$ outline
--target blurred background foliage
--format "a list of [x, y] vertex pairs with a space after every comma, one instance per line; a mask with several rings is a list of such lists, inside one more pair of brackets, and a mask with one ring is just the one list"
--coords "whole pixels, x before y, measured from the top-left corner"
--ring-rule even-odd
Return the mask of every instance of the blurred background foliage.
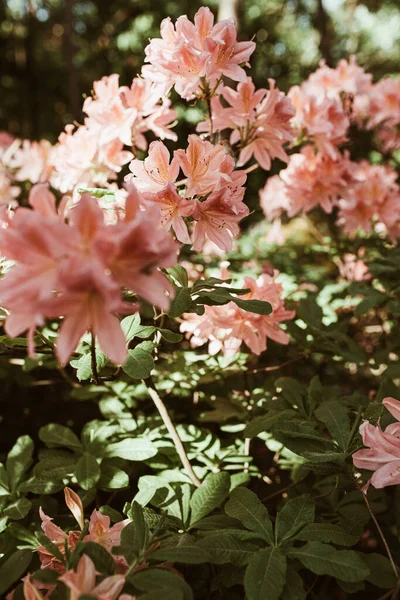
[[[160, 21], [169, 15], [173, 20], [185, 12], [191, 18], [201, 5], [208, 5], [217, 14], [234, 10], [237, 15], [240, 39], [254, 38], [258, 46], [252, 60], [252, 75], [258, 87], [264, 87], [269, 76], [277, 79], [280, 89], [287, 90], [291, 85], [299, 83], [316, 67], [321, 57], [334, 66], [340, 58], [355, 53], [362, 65], [373, 73], [375, 81], [387, 73], [397, 72], [400, 55], [399, 33], [400, 29], [400, 4], [398, 0], [191, 0], [90, 0], [0, 0], [0, 127], [18, 136], [36, 139], [44, 137], [54, 142], [67, 122], [82, 121], [81, 107], [84, 96], [90, 93], [93, 81], [114, 72], [120, 73], [122, 84], [128, 84], [140, 71], [148, 38], [158, 37]], [[179, 116], [184, 118], [179, 133], [183, 136], [198, 119], [198, 108], [182, 106]]]

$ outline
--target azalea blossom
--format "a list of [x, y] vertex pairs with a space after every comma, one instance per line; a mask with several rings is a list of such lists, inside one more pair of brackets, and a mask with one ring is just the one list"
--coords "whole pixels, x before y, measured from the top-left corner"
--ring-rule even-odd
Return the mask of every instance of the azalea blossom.
[[339, 205], [339, 224], [343, 225], [344, 233], [355, 233], [359, 227], [367, 232], [371, 231], [375, 221], [383, 224], [391, 237], [396, 238], [399, 232], [400, 214], [400, 187], [397, 182], [397, 173], [389, 167], [381, 165], [371, 165], [366, 161], [362, 161], [353, 168], [354, 183], [343, 190]]
[[239, 229], [238, 222], [249, 213], [248, 207], [242, 202], [233, 202], [228, 190], [223, 189], [213, 193], [203, 202], [197, 202], [194, 218], [196, 221], [194, 228], [194, 239], [193, 248], [198, 251], [202, 249], [207, 239], [213, 242], [219, 247], [229, 253], [232, 248], [232, 238], [236, 237], [239, 233]]
[[134, 184], [139, 191], [143, 192], [158, 192], [169, 184], [175, 183], [179, 173], [179, 162], [175, 156], [171, 161], [169, 152], [165, 145], [160, 141], [155, 141], [150, 144], [149, 150], [147, 158], [143, 161], [135, 159], [130, 163], [129, 168], [132, 174], [126, 177], [126, 181]]
[[114, 600], [118, 597], [125, 583], [125, 577], [122, 575], [114, 575], [104, 578], [100, 583], [96, 585], [96, 571], [94, 563], [88, 556], [84, 554], [79, 561], [76, 570], [69, 570], [58, 579], [61, 581], [71, 590], [70, 595], [70, 600], [78, 600], [81, 595], [87, 595], [102, 600]]
[[340, 93], [350, 94], [353, 96], [365, 94], [369, 92], [372, 86], [372, 75], [368, 73], [361, 67], [357, 63], [356, 57], [352, 54], [349, 61], [341, 59], [335, 68], [328, 67], [325, 60], [321, 60], [319, 68], [304, 82], [303, 87], [309, 94], [316, 96], [321, 95], [339, 98]]
[[384, 399], [382, 403], [398, 422], [390, 425], [383, 432], [379, 423], [375, 426], [371, 425], [368, 421], [364, 421], [360, 427], [363, 443], [368, 448], [359, 450], [353, 454], [353, 461], [356, 468], [369, 470], [374, 472], [369, 482], [375, 488], [380, 489], [390, 485], [400, 484], [400, 402], [393, 398], [389, 397]]
[[121, 287], [134, 291], [154, 304], [167, 309], [170, 302], [165, 292], [172, 293], [172, 287], [158, 268], [175, 265], [177, 247], [170, 236], [160, 226], [158, 209], [154, 207], [145, 211], [137, 211], [134, 194], [128, 194], [126, 201], [126, 217], [113, 224], [106, 224], [104, 213], [99, 207], [96, 200], [85, 194], [70, 212], [68, 224], [54, 216], [20, 207], [5, 229], [0, 230], [0, 246], [2, 253], [16, 263], [0, 281], [0, 304], [10, 312], [5, 323], [6, 334], [14, 337], [28, 330], [29, 352], [34, 357], [33, 337], [36, 327], [43, 326], [46, 318], [63, 318], [56, 346], [58, 357], [62, 365], [66, 363], [86, 331], [91, 331], [98, 339], [100, 346], [114, 363], [123, 364], [127, 357], [126, 342], [116, 314], [136, 311], [135, 306], [124, 303], [121, 297]]
[[341, 144], [347, 140], [347, 133], [350, 123], [342, 104], [338, 98], [325, 95], [320, 95], [316, 96], [308, 93], [304, 87], [295, 86], [290, 89], [288, 95], [296, 110], [296, 113], [292, 120], [292, 124], [299, 136], [304, 136], [310, 141], [315, 143], [320, 152], [326, 153], [333, 159], [337, 158], [338, 154], [337, 146]]
[[149, 45], [145, 48], [146, 64], [142, 70], [143, 77], [164, 86], [165, 92], [174, 86], [180, 96], [187, 99], [205, 92], [204, 84], [210, 89], [215, 86], [224, 75], [236, 81], [243, 81], [246, 76], [241, 64], [247, 64], [250, 56], [255, 48], [254, 42], [238, 42], [236, 30], [233, 20], [222, 21], [214, 25], [214, 16], [208, 7], [201, 7], [194, 17], [194, 24], [185, 16], [180, 16], [174, 27], [169, 17], [162, 21], [160, 30], [161, 38], [151, 40]]
[[289, 336], [280, 326], [281, 322], [294, 318], [295, 311], [286, 310], [282, 296], [282, 286], [274, 280], [279, 273], [275, 271], [273, 275], [263, 274], [256, 280], [246, 276], [243, 287], [251, 289], [248, 293], [239, 297], [244, 300], [257, 299], [271, 303], [272, 311], [270, 315], [259, 315], [245, 311], [232, 302], [224, 306], [206, 306], [204, 315], [187, 314], [180, 328], [190, 339], [192, 346], [197, 347], [209, 342], [208, 352], [213, 355], [220, 351], [229, 356], [239, 351], [243, 341], [254, 354], [258, 355], [267, 349], [267, 339], [269, 338], [281, 344], [289, 344]]

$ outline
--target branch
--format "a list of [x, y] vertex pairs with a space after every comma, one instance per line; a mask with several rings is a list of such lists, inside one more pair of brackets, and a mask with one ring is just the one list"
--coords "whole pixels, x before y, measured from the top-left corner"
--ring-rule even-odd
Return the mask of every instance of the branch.
[[201, 482], [195, 474], [191, 465], [182, 442], [165, 406], [158, 393], [154, 384], [153, 380], [150, 378], [143, 381], [147, 388], [148, 392], [154, 403], [173, 441], [175, 448], [184, 467], [193, 484], [197, 487], [200, 487]]

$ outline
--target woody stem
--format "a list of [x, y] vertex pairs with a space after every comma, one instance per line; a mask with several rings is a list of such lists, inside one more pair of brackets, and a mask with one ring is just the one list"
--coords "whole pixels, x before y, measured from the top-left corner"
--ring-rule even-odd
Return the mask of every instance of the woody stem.
[[91, 343], [90, 347], [91, 353], [91, 362], [93, 380], [98, 386], [100, 383], [99, 375], [97, 370], [96, 349], [95, 336], [92, 330], [91, 333]]
[[157, 391], [152, 378], [143, 381], [147, 388], [148, 392], [154, 403], [171, 437], [182, 464], [192, 482], [196, 487], [200, 487], [201, 482], [194, 473], [192, 466], [189, 460], [182, 442], [164, 404]]
[[366, 494], [360, 489], [362, 494], [368, 510], [381, 538], [384, 545], [394, 573], [397, 579], [399, 579], [399, 573], [396, 565], [393, 558], [392, 554], [385, 536], [373, 512]]

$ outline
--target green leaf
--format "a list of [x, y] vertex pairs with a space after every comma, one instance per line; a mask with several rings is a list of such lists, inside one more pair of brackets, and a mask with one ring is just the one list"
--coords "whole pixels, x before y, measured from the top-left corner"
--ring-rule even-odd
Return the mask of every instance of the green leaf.
[[41, 569], [37, 571], [36, 571], [33, 576], [34, 580], [42, 583], [47, 584], [53, 585], [57, 583], [58, 578], [60, 577], [60, 573], [52, 569]]
[[307, 596], [307, 592], [305, 590], [303, 585], [303, 581], [301, 577], [297, 572], [292, 569], [288, 569], [286, 575], [286, 580], [284, 588], [281, 596], [282, 600], [305, 600]]
[[235, 565], [240, 566], [247, 564], [252, 556], [259, 550], [259, 546], [247, 541], [243, 541], [234, 535], [222, 531], [215, 535], [211, 535], [197, 542], [196, 546], [206, 551], [210, 557], [210, 561], [214, 564], [222, 564], [231, 563]]
[[130, 580], [137, 589], [147, 592], [156, 592], [153, 597], [155, 599], [158, 597], [164, 599], [166, 593], [173, 589], [176, 600], [184, 599], [182, 600], [193, 600], [193, 593], [189, 585], [184, 580], [182, 577], [165, 569], [157, 568], [150, 568], [138, 572]]
[[131, 461], [144, 461], [155, 456], [157, 453], [157, 449], [153, 444], [150, 439], [144, 438], [127, 438], [118, 442], [112, 443], [107, 446], [105, 452], [106, 456], [111, 457], [117, 457]]
[[141, 325], [141, 321], [139, 313], [135, 313], [134, 315], [131, 315], [123, 319], [120, 324], [125, 336], [128, 344], [134, 337], [145, 339], [151, 336], [155, 332], [156, 328], [153, 326], [147, 326]]
[[179, 285], [183, 287], [187, 287], [188, 285], [188, 275], [186, 269], [180, 265], [176, 265], [176, 266], [168, 269], [167, 271], [169, 275], [173, 277], [173, 278]]
[[171, 343], [178, 343], [183, 339], [183, 335], [178, 333], [176, 333], [167, 329], [158, 329], [159, 332], [163, 338], [167, 341]]
[[24, 575], [30, 564], [34, 554], [29, 550], [18, 550], [9, 556], [2, 564], [0, 568], [0, 594], [2, 595], [9, 590], [14, 583], [20, 580], [20, 578]]
[[198, 545], [188, 545], [190, 544], [173, 547], [163, 548], [152, 553], [151, 558], [155, 560], [166, 561], [185, 564], [199, 564], [211, 562], [209, 553]]
[[[87, 380], [91, 378], [93, 374], [92, 369], [92, 363], [91, 354], [90, 352], [83, 355], [77, 359], [70, 361], [71, 366], [77, 370], [76, 375], [79, 381]], [[107, 362], [107, 358], [104, 353], [100, 350], [96, 350], [96, 365], [98, 373], [103, 369]]]
[[249, 312], [261, 315], [269, 315], [272, 311], [272, 307], [270, 303], [263, 301], [254, 299], [252, 300], [245, 300], [233, 297], [229, 298], [240, 308], [248, 312]]
[[212, 473], [208, 475], [199, 488], [195, 490], [190, 501], [191, 513], [191, 525], [198, 521], [212, 512], [215, 508], [219, 507], [228, 495], [230, 487], [230, 478], [227, 472], [221, 472], [217, 473]]
[[94, 197], [98, 198], [102, 198], [105, 196], [109, 196], [107, 195], [113, 196], [115, 195], [114, 191], [111, 190], [107, 188], [97, 188], [87, 187], [89, 188], [83, 187], [79, 187], [77, 191], [78, 191], [79, 194], [87, 193]]
[[32, 504], [27, 498], [20, 498], [7, 506], [4, 510], [4, 515], [11, 519], [16, 520], [23, 519], [27, 515], [31, 508]]
[[152, 355], [143, 343], [137, 345], [134, 349], [129, 350], [128, 360], [123, 367], [124, 372], [133, 379], [145, 379], [149, 377], [154, 366], [154, 363]]
[[192, 300], [189, 288], [187, 287], [182, 287], [177, 289], [176, 294], [171, 304], [170, 309], [168, 315], [173, 318], [179, 317], [183, 313], [187, 311], [192, 303]]
[[119, 468], [114, 465], [107, 462], [107, 460], [104, 460], [101, 465], [101, 476], [98, 483], [98, 487], [103, 490], [113, 490], [120, 489], [128, 487], [129, 483], [129, 475], [123, 470]]
[[310, 523], [303, 528], [296, 536], [296, 539], [304, 541], [319, 541], [327, 543], [333, 543], [337, 545], [348, 546], [353, 546], [358, 542], [359, 536], [350, 533], [338, 525], [327, 523]]
[[82, 445], [75, 433], [67, 427], [57, 424], [52, 423], [40, 428], [39, 433], [39, 437], [49, 448], [66, 447], [76, 450], [82, 450]]
[[302, 406], [302, 402], [303, 396], [305, 389], [298, 381], [292, 378], [288, 377], [280, 377], [275, 382], [275, 386], [277, 389], [281, 388], [281, 393], [284, 398], [293, 406]]
[[253, 492], [245, 488], [240, 487], [235, 489], [230, 496], [229, 500], [225, 506], [225, 510], [228, 515], [237, 519], [248, 529], [256, 533], [270, 545], [274, 545], [274, 541], [272, 523], [267, 509]]
[[13, 537], [30, 545], [34, 548], [38, 547], [37, 546], [37, 540], [35, 535], [30, 531], [26, 528], [20, 524], [16, 523], [10, 523], [7, 529], [8, 533], [10, 533]]
[[287, 502], [281, 511], [278, 513], [275, 527], [277, 543], [282, 542], [294, 536], [306, 523], [313, 523], [315, 516], [315, 505], [310, 495], [305, 494]]
[[83, 552], [91, 558], [98, 572], [105, 575], [110, 576], [116, 574], [116, 567], [115, 562], [112, 556], [104, 547], [97, 543], [88, 541], [83, 543]]
[[367, 581], [380, 588], [387, 589], [394, 588], [397, 580], [394, 574], [392, 566], [388, 558], [382, 555], [375, 553], [363, 554], [363, 558], [370, 570], [370, 574], [366, 578]]
[[299, 560], [308, 569], [318, 575], [329, 575], [345, 581], [352, 582], [362, 581], [368, 577], [370, 573], [369, 567], [357, 553], [351, 550], [336, 550], [332, 546], [316, 541], [311, 541], [302, 547], [294, 549], [289, 552], [289, 556]]
[[38, 531], [40, 532], [36, 532], [36, 536], [40, 544], [49, 552], [62, 563], [64, 564], [65, 560], [64, 556], [60, 551], [57, 545], [50, 540], [42, 531]]
[[20, 482], [23, 480], [25, 474], [31, 465], [32, 463], [32, 457], [34, 446], [32, 439], [27, 435], [18, 438], [16, 442], [8, 454], [6, 464], [6, 468], [10, 487], [12, 491], [15, 491]]
[[318, 419], [325, 424], [332, 437], [336, 440], [343, 451], [347, 451], [347, 446], [350, 429], [350, 422], [347, 408], [344, 404], [336, 400], [331, 401], [325, 401], [316, 409], [315, 414]]
[[243, 432], [243, 437], [248, 438], [252, 438], [256, 437], [260, 433], [269, 430], [272, 425], [277, 422], [296, 416], [296, 412], [291, 409], [280, 411], [270, 411], [266, 414], [261, 416], [255, 417], [245, 428]]
[[276, 548], [268, 548], [259, 552], [252, 557], [247, 567], [244, 580], [244, 584], [247, 600], [279, 600], [284, 587], [286, 579], [286, 570], [287, 568], [285, 556]]
[[84, 490], [88, 490], [93, 488], [100, 479], [101, 472], [100, 467], [96, 459], [93, 455], [88, 454], [84, 453], [78, 461], [76, 467], [75, 473], [77, 480], [79, 484]]

